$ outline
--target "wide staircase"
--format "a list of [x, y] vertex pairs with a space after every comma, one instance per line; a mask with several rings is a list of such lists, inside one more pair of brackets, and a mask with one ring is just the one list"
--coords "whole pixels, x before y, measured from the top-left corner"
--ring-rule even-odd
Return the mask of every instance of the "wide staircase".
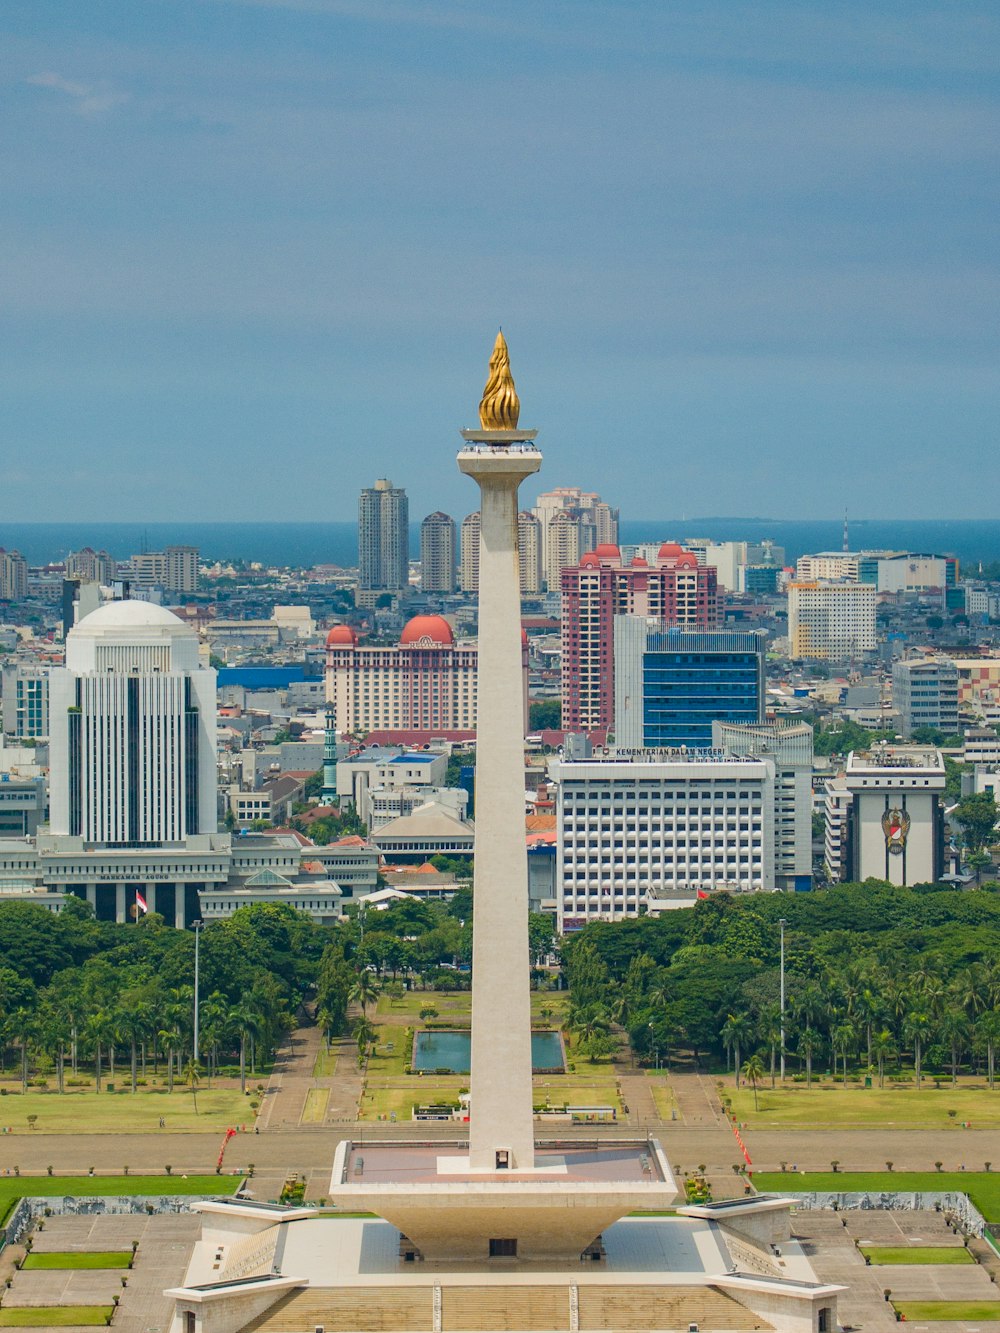
[[579, 1289], [579, 1329], [584, 1330], [687, 1330], [691, 1323], [697, 1323], [704, 1333], [741, 1333], [757, 1330], [768, 1333], [774, 1329], [772, 1325], [723, 1292], [711, 1287], [697, 1286], [599, 1286], [581, 1285]]
[[[246, 1325], [243, 1333], [312, 1333], [320, 1326], [328, 1333], [433, 1333], [436, 1327], [443, 1333], [567, 1333], [571, 1327], [572, 1291], [570, 1286], [443, 1285], [436, 1319], [434, 1286], [312, 1289], [291, 1292], [266, 1313]], [[774, 1333], [772, 1325], [717, 1288], [698, 1286], [593, 1286], [580, 1284], [577, 1295], [580, 1333], [669, 1331], [684, 1330], [696, 1322], [704, 1333]]]
[[379, 1288], [306, 1289], [290, 1293], [270, 1310], [245, 1326], [243, 1333], [313, 1333], [317, 1326], [322, 1326], [329, 1333], [429, 1333], [433, 1328], [433, 1287]]
[[570, 1328], [570, 1304], [568, 1287], [552, 1286], [447, 1286], [442, 1291], [442, 1333], [463, 1333], [474, 1330], [478, 1333], [502, 1333], [506, 1330], [516, 1329], [529, 1333], [552, 1333]]

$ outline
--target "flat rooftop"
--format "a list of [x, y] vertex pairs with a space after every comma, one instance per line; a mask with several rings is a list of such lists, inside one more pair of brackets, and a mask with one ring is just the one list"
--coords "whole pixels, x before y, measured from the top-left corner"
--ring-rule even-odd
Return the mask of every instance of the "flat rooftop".
[[352, 1144], [343, 1183], [352, 1185], [379, 1184], [405, 1185], [439, 1183], [535, 1183], [548, 1179], [555, 1183], [620, 1183], [637, 1184], [663, 1180], [656, 1157], [645, 1142], [535, 1148], [536, 1171], [531, 1173], [508, 1172], [490, 1173], [461, 1171], [456, 1164], [469, 1149], [452, 1144], [424, 1145]]

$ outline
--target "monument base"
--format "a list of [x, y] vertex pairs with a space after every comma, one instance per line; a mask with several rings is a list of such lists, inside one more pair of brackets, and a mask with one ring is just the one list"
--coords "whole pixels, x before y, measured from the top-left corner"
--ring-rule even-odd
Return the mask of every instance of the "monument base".
[[334, 1162], [329, 1198], [338, 1207], [370, 1211], [387, 1220], [408, 1239], [416, 1256], [430, 1262], [515, 1258], [531, 1262], [581, 1259], [605, 1229], [633, 1210], [661, 1210], [673, 1206], [678, 1194], [667, 1159], [657, 1140], [537, 1146], [532, 1171], [472, 1169], [463, 1144], [383, 1143], [360, 1146], [345, 1140], [339, 1145]]

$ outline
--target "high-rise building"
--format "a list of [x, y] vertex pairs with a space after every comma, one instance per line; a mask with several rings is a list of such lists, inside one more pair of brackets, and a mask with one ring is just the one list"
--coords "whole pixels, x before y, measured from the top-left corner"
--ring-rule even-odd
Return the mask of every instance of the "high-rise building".
[[96, 583], [106, 585], [112, 584], [117, 576], [117, 563], [106, 550], [96, 551], [89, 547], [84, 547], [80, 551], [69, 554], [65, 562], [66, 579], [76, 579], [83, 583]]
[[393, 486], [389, 479], [378, 479], [373, 487], [362, 489], [359, 501], [359, 590], [400, 593], [408, 587], [409, 561], [409, 523], [408, 500], [405, 490]]
[[603, 545], [584, 556], [579, 565], [562, 571], [562, 727], [570, 732], [612, 728], [614, 721], [615, 695], [614, 617], [629, 614], [662, 622], [664, 626], [714, 631], [719, 625], [720, 609], [715, 568], [699, 566], [695, 557], [675, 543], [663, 543], [653, 566], [640, 556], [625, 566], [617, 546]]
[[901, 735], [908, 740], [916, 728], [932, 727], [952, 736], [959, 732], [959, 671], [951, 659], [932, 657], [900, 660], [893, 665], [893, 707], [900, 715]]
[[463, 520], [461, 526], [460, 581], [462, 591], [468, 594], [478, 593], [479, 554], [481, 518], [478, 510], [467, 515]]
[[614, 617], [615, 738], [618, 747], [641, 749], [710, 748], [714, 722], [758, 723], [764, 720], [764, 636], [754, 631], [704, 631], [677, 629], [629, 615]]
[[[542, 590], [541, 541], [539, 520], [529, 511], [521, 511], [518, 516], [518, 533], [520, 581], [520, 592], [522, 596], [537, 596]], [[462, 590], [468, 593], [478, 593], [480, 533], [481, 525], [479, 511], [474, 511], [463, 520], [461, 528], [461, 552], [460, 579]]]
[[801, 658], [840, 661], [875, 650], [876, 644], [876, 587], [869, 583], [793, 581], [787, 585], [789, 653], [793, 659]]
[[531, 511], [521, 511], [518, 516], [518, 536], [520, 579], [520, 591], [522, 596], [537, 596], [542, 590], [541, 533], [539, 521]]
[[456, 588], [456, 524], [448, 514], [438, 511], [427, 516], [422, 522], [420, 537], [421, 587], [423, 591], [450, 594], [454, 593]]
[[599, 545], [613, 545], [618, 543], [619, 511], [602, 501], [598, 494], [575, 487], [560, 487], [539, 496], [534, 511], [540, 526], [542, 568], [547, 588], [558, 589], [561, 570], [576, 565], [583, 554]]
[[27, 596], [28, 582], [28, 567], [26, 559], [19, 551], [14, 550], [10, 551], [0, 548], [0, 601], [14, 601], [21, 600]]
[[193, 592], [197, 590], [199, 573], [199, 551], [196, 546], [167, 546], [163, 551], [143, 552], [131, 556], [126, 569], [117, 571], [123, 575], [127, 573], [134, 586], [141, 588], [158, 586], [169, 592]]
[[2, 680], [3, 734], [22, 740], [47, 740], [49, 732], [49, 668], [32, 662], [11, 662], [4, 665], [0, 674]]
[[50, 673], [51, 834], [79, 838], [86, 847], [131, 847], [183, 843], [190, 836], [214, 832], [217, 827], [215, 720], [215, 671], [200, 665], [197, 635], [168, 610], [143, 601], [110, 602], [79, 622], [66, 638], [66, 665]]

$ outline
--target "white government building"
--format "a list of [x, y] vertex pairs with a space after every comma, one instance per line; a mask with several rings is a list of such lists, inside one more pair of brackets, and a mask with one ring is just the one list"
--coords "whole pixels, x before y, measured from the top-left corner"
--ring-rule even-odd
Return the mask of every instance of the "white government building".
[[718, 888], [746, 892], [774, 889], [775, 760], [772, 754], [739, 756], [717, 750], [683, 752], [612, 752], [583, 759], [554, 759], [548, 769], [557, 787], [556, 907], [559, 932], [578, 929], [592, 919], [613, 920], [687, 903]]
[[[35, 838], [0, 839], [0, 895], [25, 897], [59, 911], [68, 892], [86, 899], [101, 919], [133, 920], [140, 909], [137, 896], [177, 927], [231, 913], [238, 905], [283, 901], [325, 921], [338, 916], [343, 900], [377, 887], [377, 851], [367, 844], [327, 849], [305, 845], [293, 834], [231, 836], [218, 831], [216, 755], [216, 672], [200, 661], [197, 634], [170, 611], [146, 601], [114, 601], [85, 616], [66, 636], [66, 666], [52, 671], [50, 681], [50, 827]], [[342, 885], [330, 877], [331, 865], [349, 881]]]

